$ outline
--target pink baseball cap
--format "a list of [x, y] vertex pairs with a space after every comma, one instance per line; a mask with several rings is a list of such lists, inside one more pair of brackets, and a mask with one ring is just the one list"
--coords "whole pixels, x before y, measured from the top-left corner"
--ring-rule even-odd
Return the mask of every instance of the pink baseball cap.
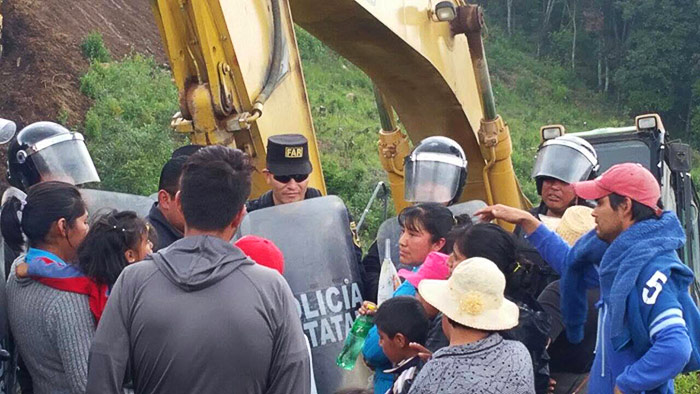
[[614, 193], [622, 196], [627, 197], [653, 209], [657, 215], [661, 215], [662, 211], [658, 206], [658, 202], [660, 197], [660, 187], [658, 182], [651, 172], [640, 164], [636, 163], [621, 163], [611, 167], [600, 176], [593, 180], [573, 183], [572, 185], [577, 196], [585, 199], [592, 200], [598, 199]]
[[270, 240], [260, 237], [252, 235], [248, 235], [241, 238], [234, 244], [239, 248], [252, 260], [261, 265], [277, 270], [280, 274], [284, 274], [284, 256], [278, 247]]
[[398, 271], [398, 275], [404, 278], [416, 288], [418, 288], [419, 283], [424, 279], [445, 280], [449, 277], [450, 272], [447, 263], [448, 255], [438, 252], [430, 252], [423, 263], [417, 271], [413, 272], [406, 269], [402, 269]]

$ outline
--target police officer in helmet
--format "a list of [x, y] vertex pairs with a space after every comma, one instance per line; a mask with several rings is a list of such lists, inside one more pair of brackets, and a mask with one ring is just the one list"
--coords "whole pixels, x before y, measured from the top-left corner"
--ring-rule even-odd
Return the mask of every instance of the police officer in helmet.
[[[82, 134], [70, 131], [61, 125], [51, 122], [36, 122], [22, 129], [10, 143], [7, 154], [7, 181], [12, 187], [7, 189], [3, 195], [3, 202], [11, 196], [18, 196], [23, 200], [25, 191], [32, 185], [46, 181], [61, 181], [77, 185], [100, 181], [99, 177], [86, 146]], [[20, 251], [13, 251], [3, 244], [5, 261], [5, 278], [15, 257]]]
[[570, 184], [594, 177], [599, 167], [597, 155], [591, 144], [579, 137], [569, 135], [565, 135], [554, 139], [547, 140], [539, 147], [532, 173], [532, 177], [536, 182], [538, 194], [542, 197], [542, 201], [536, 213], [553, 217], [560, 218], [568, 207], [579, 203]]
[[70, 131], [58, 124], [51, 122], [37, 122], [26, 127], [19, 132], [8, 148], [8, 163], [7, 180], [14, 187], [24, 191], [29, 187], [39, 182], [51, 180], [61, 181], [77, 185], [93, 182], [99, 182], [100, 180], [84, 141], [82, 134]]
[[[462, 147], [452, 139], [441, 136], [432, 136], [422, 140], [404, 160], [404, 200], [414, 203], [436, 202], [448, 206], [458, 202], [466, 182], [467, 174], [467, 161]], [[376, 302], [379, 278], [384, 247], [383, 239], [381, 245], [375, 240], [362, 261], [365, 300]]]
[[432, 136], [421, 141], [404, 160], [405, 182], [404, 199], [413, 203], [434, 202], [450, 205], [458, 201], [465, 185], [467, 174], [467, 161], [462, 147], [450, 138], [439, 136]]
[[[594, 178], [599, 167], [596, 151], [591, 144], [582, 138], [570, 135], [566, 135], [544, 141], [538, 149], [536, 158], [532, 173], [532, 177], [536, 182], [538, 193], [541, 197], [541, 203], [530, 211], [531, 214], [554, 230], [565, 210], [574, 205], [590, 205], [584, 200], [580, 200], [573, 191], [572, 183]], [[557, 274], [545, 263], [540, 255], [528, 242], [524, 240], [525, 234], [521, 227], [517, 226], [514, 232], [520, 238], [523, 254], [540, 269], [538, 277], [532, 276], [530, 293], [535, 297], [551, 282], [559, 278]]]

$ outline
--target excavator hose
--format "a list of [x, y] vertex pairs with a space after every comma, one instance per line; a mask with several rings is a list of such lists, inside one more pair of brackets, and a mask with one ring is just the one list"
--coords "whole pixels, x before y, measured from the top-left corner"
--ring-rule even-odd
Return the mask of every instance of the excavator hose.
[[[281, 24], [282, 22], [280, 0], [271, 0], [272, 15], [273, 21], [273, 55], [268, 74], [262, 90], [256, 99], [251, 115], [250, 120], [254, 120], [262, 115], [262, 109], [263, 105], [283, 76], [282, 69], [283, 71], [282, 59], [284, 47], [284, 37]], [[258, 113], [257, 118], [255, 114]]]

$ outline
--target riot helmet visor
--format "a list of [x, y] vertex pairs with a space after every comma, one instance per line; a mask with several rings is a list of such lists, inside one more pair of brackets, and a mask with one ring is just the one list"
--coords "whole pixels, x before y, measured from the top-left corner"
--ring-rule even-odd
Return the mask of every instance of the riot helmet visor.
[[560, 180], [567, 183], [572, 183], [588, 179], [592, 171], [599, 165], [595, 153], [583, 146], [567, 140], [554, 139], [546, 142], [538, 151], [532, 174], [532, 178], [552, 178]]
[[80, 133], [68, 133], [54, 136], [40, 141], [30, 147], [26, 153], [33, 163], [43, 181], [53, 180], [67, 182], [76, 185], [100, 181], [99, 177], [86, 146], [83, 137]]
[[16, 124], [12, 121], [5, 119], [0, 118], [0, 144], [4, 144], [10, 141], [14, 137], [16, 129]]
[[404, 197], [406, 201], [419, 203], [424, 202], [431, 202], [446, 203], [453, 200], [460, 186], [460, 179], [466, 165], [464, 160], [460, 157], [431, 152], [424, 152], [416, 155], [415, 160], [407, 160], [405, 164], [405, 192]]

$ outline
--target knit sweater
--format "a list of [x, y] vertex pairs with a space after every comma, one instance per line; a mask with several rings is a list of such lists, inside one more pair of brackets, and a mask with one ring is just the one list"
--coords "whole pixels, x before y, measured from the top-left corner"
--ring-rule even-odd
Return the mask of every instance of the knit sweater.
[[54, 289], [28, 278], [16, 278], [15, 273], [15, 266], [25, 260], [23, 254], [13, 263], [6, 287], [10, 327], [19, 351], [33, 379], [34, 393], [69, 394], [84, 393], [86, 389], [88, 357], [91, 341], [95, 331], [94, 320], [89, 307], [88, 296]]
[[452, 346], [438, 350], [420, 372], [412, 384], [409, 394], [534, 394], [534, 383], [532, 362], [527, 350], [523, 344], [517, 341], [505, 340], [497, 333], [493, 333], [487, 337], [476, 342], [458, 346]]

